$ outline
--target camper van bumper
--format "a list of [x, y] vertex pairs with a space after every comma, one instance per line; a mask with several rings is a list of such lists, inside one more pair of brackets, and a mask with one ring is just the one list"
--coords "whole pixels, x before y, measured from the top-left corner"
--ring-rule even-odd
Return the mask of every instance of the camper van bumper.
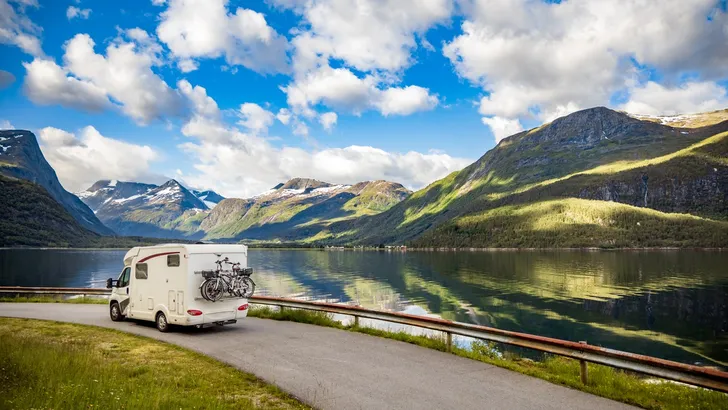
[[241, 319], [247, 316], [247, 311], [237, 311], [233, 312], [216, 313], [208, 314], [204, 314], [197, 316], [186, 316], [183, 320], [182, 326], [190, 326], [223, 322], [224, 323], [234, 323], [236, 320]]

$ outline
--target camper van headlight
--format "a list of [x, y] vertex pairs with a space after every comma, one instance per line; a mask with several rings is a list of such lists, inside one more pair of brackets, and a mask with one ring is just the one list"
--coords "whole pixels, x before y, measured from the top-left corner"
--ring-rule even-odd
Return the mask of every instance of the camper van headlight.
[[203, 312], [199, 310], [193, 309], [189, 309], [191, 310], [187, 310], [187, 313], [192, 316], [199, 316], [203, 314]]

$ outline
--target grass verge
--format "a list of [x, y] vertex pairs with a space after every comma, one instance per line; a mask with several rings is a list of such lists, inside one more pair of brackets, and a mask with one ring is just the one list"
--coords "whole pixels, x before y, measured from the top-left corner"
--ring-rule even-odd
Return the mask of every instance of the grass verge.
[[[597, 364], [588, 364], [589, 380], [587, 385], [581, 384], [579, 365], [577, 360], [551, 355], [545, 355], [543, 360], [535, 361], [524, 358], [505, 350], [500, 350], [494, 343], [475, 342], [470, 350], [453, 346], [453, 354], [494, 365], [524, 374], [607, 398], [648, 409], [728, 409], [728, 395], [722, 393], [669, 382], [659, 382], [641, 375]], [[392, 339], [441, 351], [447, 351], [447, 345], [444, 337], [419, 336], [403, 332], [395, 332], [371, 328], [343, 324], [324, 312], [291, 309], [287, 308], [281, 311], [266, 307], [253, 307], [247, 316], [269, 319], [304, 323], [330, 327]]]
[[6, 296], [0, 297], [0, 303], [58, 303], [81, 304], [107, 304], [109, 303], [108, 299], [99, 297], [85, 297], [65, 298], [61, 296], [42, 295], [30, 296], [21, 296]]
[[303, 409], [308, 407], [280, 390], [248, 374], [204, 356], [176, 346], [112, 330], [80, 325], [26, 319], [0, 318], [0, 408], [15, 409], [43, 408], [66, 409], [88, 408], [211, 409]]

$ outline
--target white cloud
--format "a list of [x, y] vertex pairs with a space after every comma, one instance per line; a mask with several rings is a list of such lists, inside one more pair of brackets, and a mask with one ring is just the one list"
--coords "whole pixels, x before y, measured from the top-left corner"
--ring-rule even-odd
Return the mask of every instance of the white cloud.
[[[375, 179], [385, 179], [402, 183], [411, 188], [420, 188], [431, 182], [468, 165], [472, 160], [451, 157], [440, 153], [392, 153], [372, 147], [362, 146], [351, 146], [344, 148], [332, 148], [311, 152], [292, 147], [274, 148], [263, 139], [244, 134], [234, 130], [227, 130], [230, 139], [236, 141], [234, 145], [220, 144], [206, 141], [185, 144], [181, 147], [197, 159], [195, 167], [198, 173], [186, 177], [186, 181], [193, 186], [209, 186], [227, 196], [248, 197], [259, 193], [282, 181], [295, 177], [310, 177], [334, 183], [350, 183]], [[216, 133], [222, 130], [204, 130], [197, 127], [196, 133], [209, 132]]]
[[43, 153], [58, 175], [59, 179], [65, 188], [73, 192], [82, 191], [99, 179], [109, 179], [132, 180], [148, 179], [150, 174], [149, 169], [152, 162], [158, 158], [157, 152], [150, 147], [132, 144], [101, 135], [94, 127], [88, 126], [81, 130], [79, 136], [57, 128], [47, 127], [40, 130], [39, 136]]
[[512, 120], [500, 117], [483, 117], [481, 122], [490, 127], [495, 139], [496, 144], [505, 138], [523, 130], [523, 127], [518, 119]]
[[185, 79], [178, 81], [177, 86], [181, 94], [186, 97], [191, 104], [192, 111], [196, 115], [211, 118], [218, 118], [220, 114], [219, 108], [215, 100], [208, 96], [205, 88], [198, 86], [193, 86]]
[[78, 79], [70, 75], [68, 71], [59, 66], [54, 61], [35, 58], [31, 63], [23, 63], [27, 73], [25, 79], [24, 90], [29, 99], [39, 105], [51, 105], [56, 104], [88, 111], [99, 111], [111, 106], [104, 90], [90, 82]]
[[310, 106], [322, 103], [334, 109], [347, 111], [358, 114], [368, 108], [376, 90], [376, 81], [372, 76], [361, 79], [348, 69], [344, 68], [338, 68], [334, 69], [327, 66], [307, 74], [297, 82], [283, 88], [287, 95], [288, 105], [298, 110], [308, 117], [313, 117], [315, 113]]
[[319, 103], [333, 110], [358, 115], [367, 110], [376, 110], [385, 115], [408, 115], [415, 112], [433, 109], [438, 103], [438, 98], [430, 94], [428, 89], [417, 86], [399, 86], [402, 71], [415, 62], [411, 54], [418, 46], [418, 38], [431, 47], [423, 36], [434, 25], [448, 22], [454, 10], [453, 0], [430, 0], [426, 1], [400, 0], [274, 0], [275, 5], [293, 10], [308, 24], [293, 30], [294, 36], [291, 42], [294, 47], [293, 66], [294, 80], [282, 89], [286, 92], [289, 106], [296, 114], [314, 119]]
[[682, 72], [698, 71], [705, 81], [725, 76], [725, 67], [728, 63], [727, 31], [728, 15], [716, 9], [716, 2], [712, 0], [649, 0], [645, 1], [619, 0], [609, 1], [589, 0], [554, 3], [524, 0], [462, 0], [461, 5], [466, 17], [461, 27], [463, 33], [444, 45], [443, 52], [451, 61], [460, 76], [483, 88], [489, 94], [480, 101], [480, 113], [486, 117], [501, 117], [510, 121], [535, 117], [544, 120], [582, 108], [606, 104], [613, 94], [635, 82], [640, 69], [629, 60], [633, 58], [640, 64], [659, 69], [668, 78], [676, 82]]
[[644, 86], [631, 89], [630, 100], [619, 108], [631, 113], [653, 115], [668, 115], [698, 113], [728, 108], [728, 96], [724, 88], [713, 82], [689, 82], [680, 86], [670, 87], [664, 86], [654, 82], [648, 82]]
[[334, 112], [327, 112], [319, 115], [319, 121], [324, 129], [330, 132], [337, 123], [338, 118], [337, 114]]
[[66, 16], [69, 21], [75, 18], [88, 19], [92, 11], [91, 9], [81, 9], [77, 7], [73, 6], [69, 6], [66, 11]]
[[436, 107], [438, 103], [438, 98], [430, 94], [428, 89], [417, 86], [410, 86], [402, 88], [389, 88], [381, 92], [379, 100], [374, 103], [383, 115], [409, 115], [415, 112], [430, 110]]
[[[119, 104], [123, 112], [140, 124], [146, 124], [167, 115], [176, 115], [180, 108], [179, 95], [152, 71], [152, 66], [161, 63], [157, 53], [160, 49], [150, 40], [126, 42], [119, 40], [106, 47], [106, 55], [98, 54], [94, 51], [95, 43], [88, 34], [78, 34], [65, 44], [65, 52], [64, 59], [66, 68], [81, 80], [87, 81], [102, 89]], [[141, 30], [137, 29], [131, 35], [142, 40]]]
[[292, 113], [286, 108], [280, 108], [278, 112], [276, 116], [276, 117], [282, 124], [287, 125], [288, 125], [291, 119]]
[[199, 64], [194, 60], [190, 59], [182, 59], [177, 62], [177, 65], [180, 70], [184, 73], [186, 73], [194, 71], [198, 69], [199, 68]]
[[318, 56], [342, 60], [349, 66], [362, 71], [381, 70], [398, 71], [410, 65], [413, 61], [410, 53], [417, 47], [416, 34], [422, 34], [434, 25], [448, 22], [454, 8], [452, 0], [430, 0], [426, 1], [406, 0], [314, 0], [306, 1], [274, 0], [273, 3], [285, 8], [291, 8], [305, 19], [309, 27], [296, 38], [297, 63], [305, 64]]
[[78, 34], [64, 44], [64, 66], [60, 66], [51, 60], [36, 58], [30, 63], [22, 63], [26, 69], [25, 90], [31, 100], [39, 104], [56, 104], [93, 111], [115, 106], [138, 123], [147, 124], [154, 120], [180, 113], [181, 101], [179, 94], [168, 86], [165, 81], [153, 72], [152, 67], [162, 64], [162, 48], [153, 37], [140, 28], [135, 28], [119, 32], [129, 40], [118, 37], [106, 48], [106, 55], [96, 53], [94, 49], [95, 43], [88, 34]]
[[15, 127], [7, 120], [0, 120], [0, 129], [15, 129]]
[[[20, 1], [6, 0], [0, 0], [0, 44], [7, 44], [16, 46], [20, 48], [26, 53], [36, 57], [40, 57], [44, 56], [41, 46], [41, 42], [39, 36], [42, 30], [39, 26], [35, 25], [25, 14], [26, 7], [31, 7], [38, 8], [38, 3], [34, 0], [24, 0]], [[11, 1], [15, 6], [11, 5]]]
[[288, 72], [287, 52], [288, 41], [268, 25], [263, 14], [248, 9], [237, 8], [234, 13], [227, 11], [227, 0], [169, 0], [167, 9], [161, 15], [161, 21], [157, 29], [158, 36], [169, 48], [173, 55], [182, 61], [180, 68], [189, 72], [197, 66], [192, 63], [196, 58], [215, 58], [223, 56], [229, 65], [241, 65], [261, 73]]
[[[372, 147], [362, 146], [320, 149], [311, 151], [285, 146], [276, 148], [264, 137], [225, 125], [220, 120], [195, 114], [182, 128], [182, 133], [194, 140], [179, 146], [195, 160], [195, 173], [185, 176], [185, 180], [189, 185], [209, 187], [227, 196], [248, 197], [266, 190], [277, 183], [295, 177], [311, 177], [334, 183], [350, 183], [374, 179], [386, 179], [402, 183], [411, 188], [419, 188], [469, 164], [473, 160], [453, 157], [440, 152], [420, 153], [416, 152], [392, 153]], [[305, 123], [289, 112], [281, 110], [278, 116], [292, 126], [295, 134], [307, 135], [308, 129]], [[272, 121], [272, 117], [266, 115], [266, 121]]]
[[385, 115], [408, 115], [418, 111], [433, 109], [438, 103], [437, 97], [430, 94], [428, 89], [417, 86], [379, 88], [379, 79], [372, 75], [360, 78], [347, 68], [333, 68], [326, 66], [300, 77], [293, 83], [281, 89], [286, 92], [288, 105], [296, 112], [308, 117], [315, 116], [314, 106], [321, 104], [336, 110], [349, 112], [358, 115], [369, 109], [374, 109]]
[[292, 130], [294, 135], [302, 136], [305, 137], [309, 135], [309, 129], [307, 124], [301, 120], [299, 118], [295, 117], [292, 124]]
[[266, 134], [268, 129], [273, 123], [275, 117], [273, 113], [265, 109], [254, 103], [245, 103], [240, 106], [239, 113], [241, 119], [238, 123], [247, 128], [255, 134]]

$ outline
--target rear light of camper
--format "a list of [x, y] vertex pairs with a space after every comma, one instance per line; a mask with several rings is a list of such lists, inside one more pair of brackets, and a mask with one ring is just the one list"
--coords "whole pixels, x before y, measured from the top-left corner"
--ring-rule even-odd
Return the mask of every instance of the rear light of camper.
[[191, 309], [186, 311], [188, 312], [187, 313], [192, 316], [199, 316], [203, 314], [203, 312], [199, 310]]
[[247, 304], [248, 303], [244, 304], [238, 307], [239, 312], [240, 311], [244, 311], [247, 310], [249, 305]]

